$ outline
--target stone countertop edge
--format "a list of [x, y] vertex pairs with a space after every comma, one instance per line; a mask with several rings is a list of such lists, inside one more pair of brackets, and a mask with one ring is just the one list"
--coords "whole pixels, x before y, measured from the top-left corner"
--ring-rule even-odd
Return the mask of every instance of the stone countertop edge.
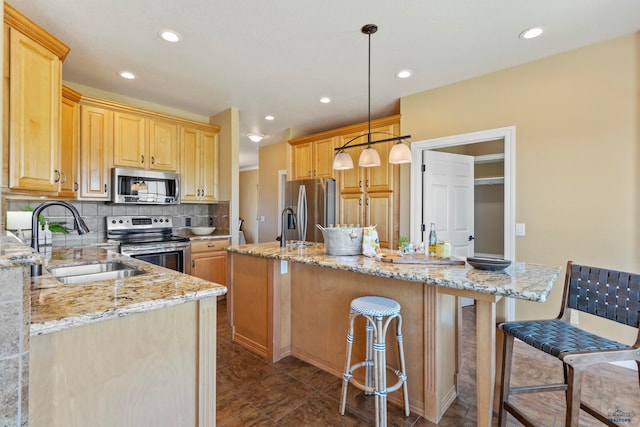
[[189, 233], [187, 233], [183, 236], [188, 238], [192, 241], [203, 240], [222, 240], [231, 239], [232, 235], [217, 235], [213, 234], [209, 235], [197, 235]]
[[45, 270], [43, 275], [31, 280], [31, 323], [30, 332], [31, 336], [46, 334], [101, 321], [112, 319], [192, 301], [215, 297], [226, 294], [227, 290], [225, 286], [158, 266], [120, 254], [115, 251], [93, 246], [78, 248], [53, 248], [45, 260], [47, 267], [111, 261], [119, 261], [145, 271], [144, 274], [116, 280], [106, 280], [74, 285], [61, 283]]
[[5, 235], [0, 233], [0, 268], [4, 268], [21, 267], [33, 265], [42, 264], [42, 257], [34, 250], [29, 246], [23, 243], [8, 230]]
[[[305, 248], [281, 248], [278, 242], [263, 243], [229, 246], [226, 251], [236, 253], [294, 262], [323, 267], [421, 283], [427, 283], [447, 288], [470, 291], [537, 302], [545, 302], [562, 269], [542, 265], [516, 262], [503, 271], [489, 271], [475, 269], [467, 265], [441, 266], [428, 266], [417, 264], [398, 264], [382, 262], [366, 256], [331, 256], [326, 254], [323, 243], [315, 243]], [[384, 250], [383, 253], [393, 253]]]

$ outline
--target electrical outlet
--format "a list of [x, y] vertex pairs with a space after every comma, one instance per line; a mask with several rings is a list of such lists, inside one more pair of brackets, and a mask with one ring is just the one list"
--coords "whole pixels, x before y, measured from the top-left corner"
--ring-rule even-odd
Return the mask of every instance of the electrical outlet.
[[571, 324], [578, 325], [579, 323], [579, 314], [577, 310], [571, 309], [570, 322]]
[[192, 218], [189, 217], [185, 218], [185, 226], [191, 226], [191, 219]]

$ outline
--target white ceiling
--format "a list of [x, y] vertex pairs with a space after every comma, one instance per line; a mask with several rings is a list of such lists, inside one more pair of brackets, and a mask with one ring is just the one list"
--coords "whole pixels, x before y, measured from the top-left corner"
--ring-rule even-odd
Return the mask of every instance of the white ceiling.
[[[371, 38], [371, 99], [372, 119], [399, 112], [399, 98], [408, 95], [634, 32], [640, 30], [640, 0], [278, 0], [274, 1], [248, 0], [8, 0], [14, 6], [72, 48], [62, 68], [64, 80], [206, 116], [236, 107], [240, 115], [240, 169], [258, 165], [257, 144], [250, 142], [245, 135], [252, 130], [268, 135], [261, 144], [283, 141], [285, 128], [294, 128], [310, 133], [367, 120], [367, 36], [361, 33], [361, 26], [372, 23], [380, 28]], [[536, 40], [520, 40], [519, 32], [533, 26], [544, 26], [548, 30]], [[169, 44], [156, 36], [161, 29], [173, 29], [183, 36], [180, 44]], [[395, 72], [407, 68], [414, 71], [414, 77], [404, 80], [396, 79]], [[125, 69], [138, 75], [134, 81], [124, 80], [117, 74]], [[321, 95], [333, 98], [331, 104], [319, 104]], [[276, 117], [271, 123], [263, 118], [268, 113]]]

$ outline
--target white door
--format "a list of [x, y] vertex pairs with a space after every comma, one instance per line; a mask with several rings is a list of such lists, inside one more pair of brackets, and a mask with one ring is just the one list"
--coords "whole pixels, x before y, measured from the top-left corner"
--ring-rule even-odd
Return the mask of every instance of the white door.
[[431, 222], [435, 223], [437, 238], [446, 242], [450, 242], [452, 246], [452, 256], [465, 257], [474, 257], [474, 157], [470, 156], [427, 150], [423, 153], [423, 216], [422, 221], [426, 230], [423, 235], [423, 239], [428, 239], [428, 232]]

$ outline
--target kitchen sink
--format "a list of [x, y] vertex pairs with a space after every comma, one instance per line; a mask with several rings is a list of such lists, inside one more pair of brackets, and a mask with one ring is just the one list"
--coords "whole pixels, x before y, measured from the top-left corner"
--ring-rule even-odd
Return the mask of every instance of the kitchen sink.
[[113, 262], [106, 262], [86, 264], [78, 264], [70, 266], [58, 267], [52, 267], [47, 270], [59, 281], [65, 284], [80, 284], [103, 280], [115, 280], [134, 276], [144, 274], [145, 271], [130, 266], [121, 262], [111, 261]]

